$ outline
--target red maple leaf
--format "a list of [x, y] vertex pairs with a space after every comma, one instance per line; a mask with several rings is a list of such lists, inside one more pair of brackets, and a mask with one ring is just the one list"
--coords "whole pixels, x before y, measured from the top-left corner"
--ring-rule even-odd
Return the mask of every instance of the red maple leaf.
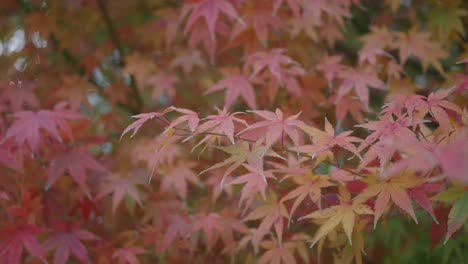
[[77, 147], [65, 151], [58, 154], [53, 158], [49, 166], [48, 173], [48, 181], [46, 187], [47, 190], [54, 184], [56, 180], [62, 176], [67, 171], [74, 180], [80, 187], [83, 190], [87, 191], [87, 187], [86, 180], [87, 176], [85, 172], [88, 169], [104, 172], [107, 170], [100, 164], [89, 154], [87, 150], [82, 147]]
[[91, 262], [86, 248], [81, 241], [84, 240], [98, 240], [99, 238], [92, 233], [86, 230], [79, 228], [81, 224], [77, 223], [72, 224], [58, 221], [52, 221], [55, 223], [53, 225], [55, 230], [43, 244], [44, 249], [48, 251], [54, 249], [55, 249], [54, 260], [54, 264], [66, 264], [71, 254], [81, 261], [86, 263]]
[[21, 258], [23, 250], [23, 246], [27, 249], [30, 254], [41, 259], [45, 262], [44, 250], [37, 240], [36, 234], [41, 233], [43, 230], [39, 227], [35, 225], [29, 224], [23, 224], [17, 225], [7, 224], [0, 232], [0, 238], [3, 241], [0, 245], [0, 257], [2, 258], [2, 262], [10, 264], [15, 264], [20, 263]]

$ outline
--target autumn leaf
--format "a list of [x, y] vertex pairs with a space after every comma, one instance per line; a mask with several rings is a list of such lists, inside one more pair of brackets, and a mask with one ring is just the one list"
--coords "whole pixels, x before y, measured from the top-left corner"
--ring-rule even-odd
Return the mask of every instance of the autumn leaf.
[[270, 178], [276, 179], [270, 171], [263, 171], [262, 168], [258, 168], [247, 164], [242, 165], [248, 170], [248, 173], [239, 176], [234, 179], [227, 184], [231, 185], [240, 184], [246, 184], [242, 187], [241, 194], [239, 204], [241, 205], [245, 199], [250, 198], [254, 198], [256, 194], [261, 193], [262, 197], [266, 200], [266, 195], [265, 195], [267, 184], [267, 179]]
[[264, 110], [250, 111], [266, 120], [250, 124], [247, 128], [237, 134], [241, 134], [247, 131], [264, 127], [268, 127], [267, 128], [265, 139], [268, 146], [274, 144], [277, 140], [282, 139], [286, 134], [292, 141], [296, 147], [299, 143], [299, 136], [297, 128], [304, 123], [298, 119], [300, 113], [287, 117], [285, 117], [283, 113], [280, 109], [276, 109], [276, 111], [272, 112]]
[[49, 189], [57, 180], [59, 178], [64, 175], [67, 170], [73, 179], [79, 186], [82, 190], [86, 191], [88, 190], [87, 186], [86, 181], [87, 176], [85, 172], [87, 170], [93, 170], [103, 172], [108, 171], [92, 157], [85, 148], [81, 147], [77, 147], [58, 153], [51, 161], [47, 172], [48, 180], [45, 189]]
[[138, 264], [140, 263], [136, 255], [144, 254], [146, 252], [143, 248], [135, 246], [129, 246], [122, 248], [118, 248], [117, 251], [116, 249], [112, 255], [112, 259], [117, 259], [119, 264], [125, 264], [123, 263], [134, 264]]
[[400, 63], [403, 65], [410, 56], [414, 56], [421, 60], [422, 66], [425, 72], [431, 63], [440, 73], [444, 73], [440, 60], [446, 57], [447, 53], [441, 46], [438, 42], [431, 41], [431, 32], [418, 32], [416, 28], [412, 28], [408, 33], [402, 33], [400, 32], [396, 33], [397, 39], [396, 41], [392, 43], [392, 47], [400, 49], [399, 50]]
[[23, 251], [23, 247], [25, 247], [31, 255], [41, 259], [41, 260], [45, 261], [44, 249], [37, 240], [36, 235], [43, 232], [42, 228], [32, 224], [25, 224], [15, 225], [9, 224], [4, 226], [0, 232], [0, 238], [2, 241], [0, 245], [0, 255], [5, 263], [12, 264], [20, 264], [21, 258]]
[[232, 19], [236, 19], [240, 21], [239, 15], [232, 4], [228, 1], [224, 0], [200, 0], [192, 6], [188, 8], [191, 8], [191, 13], [187, 21], [185, 29], [186, 34], [190, 30], [198, 19], [202, 17], [204, 18], [207, 26], [210, 33], [211, 39], [215, 40], [215, 29], [218, 19], [219, 15], [221, 12], [225, 14]]
[[272, 240], [262, 241], [261, 246], [263, 248], [267, 251], [259, 258], [257, 263], [262, 264], [273, 263], [278, 264], [282, 263], [289, 264], [293, 264], [297, 263], [294, 256], [295, 246], [293, 242], [287, 242], [282, 244], [277, 242], [273, 237]]
[[374, 131], [362, 141], [358, 149], [359, 152], [370, 146], [370, 147], [364, 155], [362, 160], [358, 167], [360, 169], [365, 167], [376, 158], [378, 157], [380, 162], [381, 169], [382, 171], [385, 165], [395, 153], [396, 149], [394, 142], [404, 139], [406, 143], [417, 142], [417, 139], [413, 131], [408, 128], [410, 125], [410, 121], [407, 117], [403, 116], [395, 120], [391, 117], [389, 118], [381, 117], [381, 120], [368, 122], [357, 126], [365, 128]]
[[133, 199], [137, 203], [142, 207], [142, 203], [138, 192], [137, 185], [140, 185], [144, 183], [142, 179], [135, 177], [123, 177], [116, 174], [111, 174], [105, 178], [105, 182], [100, 186], [103, 186], [100, 192], [96, 198], [100, 199], [110, 194], [114, 195], [113, 196], [112, 201], [112, 212], [115, 216], [116, 209], [121, 202], [125, 195], [127, 195]]
[[[336, 123], [340, 124], [343, 122], [348, 114], [349, 113], [352, 118], [359, 123], [364, 123], [364, 115], [370, 111], [361, 101], [356, 98], [353, 98], [353, 96], [348, 95], [340, 98], [340, 103], [335, 106], [336, 107], [335, 111], [338, 122]], [[335, 102], [335, 98], [331, 97], [333, 101], [331, 102]]]
[[182, 114], [183, 115], [179, 117], [172, 121], [163, 133], [163, 134], [170, 130], [172, 128], [176, 128], [181, 124], [187, 122], [187, 124], [191, 132], [194, 132], [198, 126], [199, 122], [199, 118], [198, 113], [188, 109], [178, 108], [172, 106], [171, 109]]
[[56, 250], [54, 257], [54, 264], [65, 264], [69, 259], [70, 253], [78, 259], [83, 262], [89, 262], [90, 260], [87, 250], [85, 246], [81, 241], [98, 240], [99, 238], [94, 234], [84, 229], [80, 229], [80, 223], [72, 224], [55, 221], [54, 224], [54, 228], [56, 231], [51, 234], [47, 240], [43, 244], [44, 249], [48, 251], [54, 249]]
[[447, 177], [451, 179], [462, 183], [468, 186], [468, 164], [466, 161], [468, 157], [468, 135], [465, 130], [458, 133], [454, 133], [452, 139], [445, 145], [440, 144], [435, 151], [435, 155], [438, 162], [443, 172]]
[[447, 97], [451, 91], [451, 89], [444, 90], [434, 93], [434, 92], [429, 95], [427, 99], [427, 103], [430, 111], [439, 124], [441, 128], [448, 132], [451, 129], [450, 118], [445, 109], [447, 109], [459, 114], [463, 111], [455, 104], [442, 99]]
[[223, 74], [228, 76], [228, 77], [220, 81], [206, 91], [205, 94], [209, 94], [226, 88], [225, 103], [225, 107], [229, 109], [240, 95], [251, 109], [256, 109], [255, 94], [252, 84], [251, 85], [250, 77], [244, 74], [240, 73], [239, 69], [235, 68], [231, 69], [222, 69]]
[[308, 170], [306, 165], [304, 165], [304, 162], [309, 158], [305, 157], [297, 158], [296, 155], [291, 154], [287, 156], [287, 164], [282, 163], [284, 162], [278, 162], [270, 161], [267, 163], [273, 167], [271, 171], [274, 173], [278, 173], [283, 175], [283, 176], [280, 181], [281, 182], [286, 180], [291, 177], [298, 176], [305, 174]]
[[21, 197], [21, 204], [14, 204], [7, 207], [6, 210], [8, 213], [16, 217], [21, 222], [25, 221], [26, 222], [33, 224], [37, 222], [38, 214], [43, 209], [42, 200], [42, 196], [38, 195], [32, 190], [22, 190]]
[[174, 191], [180, 197], [185, 201], [187, 197], [188, 187], [189, 182], [198, 186], [200, 183], [198, 176], [192, 169], [197, 164], [193, 162], [180, 162], [177, 164], [171, 165], [166, 171], [162, 173], [162, 179], [160, 189], [166, 191]]
[[340, 78], [342, 78], [342, 81], [338, 89], [337, 96], [335, 104], [339, 103], [342, 97], [349, 93], [353, 88], [357, 95], [362, 102], [367, 108], [369, 101], [369, 96], [368, 87], [372, 87], [381, 90], [385, 90], [385, 84], [381, 80], [374, 76], [370, 73], [365, 71], [352, 69], [349, 69], [341, 73]]
[[392, 45], [394, 41], [394, 33], [390, 32], [388, 28], [383, 26], [380, 27], [376, 26], [371, 26], [370, 28], [370, 32], [361, 37], [360, 39], [364, 44], [364, 48], [382, 50], [384, 50]]
[[335, 78], [342, 75], [346, 67], [340, 63], [342, 59], [342, 56], [336, 55], [337, 56], [332, 56], [323, 58], [316, 66], [316, 69], [322, 72], [324, 76], [330, 85]]
[[3, 141], [13, 138], [19, 145], [27, 144], [33, 152], [36, 152], [39, 148], [41, 141], [41, 130], [45, 130], [59, 141], [62, 140], [59, 133], [59, 128], [68, 131], [70, 130], [65, 120], [68, 119], [74, 119], [79, 118], [79, 115], [71, 115], [67, 116], [60, 113], [61, 112], [46, 110], [39, 110], [38, 112], [24, 111], [17, 112], [12, 115], [16, 120], [9, 128]]
[[245, 126], [249, 126], [246, 121], [235, 116], [243, 113], [241, 112], [236, 112], [232, 113], [228, 112], [226, 108], [223, 108], [223, 110], [217, 109], [218, 115], [210, 115], [206, 117], [207, 121], [199, 125], [198, 129], [194, 133], [194, 135], [188, 137], [185, 141], [197, 135], [202, 134], [209, 132], [193, 149], [197, 147], [210, 139], [217, 134], [220, 134], [225, 136], [230, 140], [232, 144], [235, 144], [234, 135], [235, 126], [234, 125], [234, 121]]
[[8, 195], [5, 191], [0, 191], [0, 200], [10, 200], [10, 199]]
[[151, 87], [151, 98], [156, 101], [157, 100], [161, 100], [161, 96], [167, 96], [170, 100], [174, 97], [176, 93], [175, 88], [175, 83], [180, 82], [179, 78], [175, 75], [167, 73], [161, 72], [163, 73], [153, 74], [149, 77], [146, 80], [142, 85], [149, 86]]
[[181, 67], [184, 74], [184, 75], [188, 76], [192, 71], [195, 66], [202, 68], [206, 67], [206, 62], [202, 57], [202, 55], [200, 51], [196, 50], [197, 51], [193, 51], [182, 53], [181, 53], [177, 56], [170, 62], [169, 66], [172, 70], [172, 68]]
[[374, 213], [369, 207], [358, 200], [350, 201], [350, 194], [346, 191], [341, 191], [340, 204], [332, 206], [328, 208], [316, 211], [300, 218], [298, 220], [307, 219], [324, 219], [325, 221], [316, 232], [313, 238], [311, 247], [315, 245], [318, 241], [334, 229], [341, 223], [344, 231], [349, 241], [349, 244], [352, 244], [352, 235], [357, 216], [362, 215], [370, 215]]
[[230, 43], [223, 49], [228, 49], [240, 46], [244, 46], [244, 53], [247, 54], [253, 53], [249, 51], [257, 51], [261, 46], [266, 47], [268, 46], [268, 40], [272, 33], [281, 29], [283, 26], [282, 20], [271, 11], [271, 5], [266, 2], [251, 1], [247, 4], [241, 6], [240, 13], [242, 16], [243, 23], [238, 23], [233, 27]]
[[162, 112], [156, 112], [144, 113], [132, 116], [132, 118], [135, 118], [139, 120], [135, 121], [127, 127], [126, 128], [121, 135], [120, 139], [121, 138], [126, 134], [132, 130], [134, 131], [131, 135], [132, 138], [135, 134], [136, 134], [143, 124], [150, 120], [154, 118], [158, 118], [166, 114], [167, 113], [172, 111], [172, 109], [171, 108], [167, 108]]
[[[221, 162], [217, 163], [201, 172], [199, 173], [202, 174], [208, 171], [224, 167], [230, 165], [224, 173], [221, 183], [223, 187], [225, 178], [246, 162], [254, 168], [257, 169], [263, 169], [263, 158], [266, 156], [270, 156], [274, 157], [281, 158], [280, 156], [273, 151], [267, 146], [262, 144], [263, 142], [262, 140], [258, 140], [250, 149], [249, 143], [245, 141], [238, 145], [234, 145], [226, 147], [215, 147], [231, 155], [230, 157]], [[266, 183], [266, 176], [262, 178]]]
[[[385, 177], [380, 177], [377, 182], [372, 183], [361, 193], [355, 197], [355, 201], [364, 202], [370, 198], [377, 196], [375, 203], [374, 224], [374, 228], [389, 204], [390, 200], [402, 210], [413, 218], [416, 223], [418, 223], [413, 207], [412, 207], [409, 193], [410, 189], [415, 188], [424, 184], [424, 179], [420, 178], [414, 174], [414, 172], [410, 170], [405, 170], [396, 174]], [[432, 208], [425, 208], [433, 216]]]
[[174, 215], [170, 217], [170, 222], [168, 226], [165, 230], [161, 248], [160, 252], [165, 252], [174, 241], [178, 237], [186, 239], [188, 235], [192, 233], [192, 224], [189, 220], [182, 216], [176, 215]]
[[278, 202], [275, 194], [271, 193], [264, 204], [256, 208], [246, 216], [243, 220], [244, 222], [249, 221], [257, 220], [261, 220], [261, 222], [257, 229], [253, 232], [252, 243], [257, 249], [265, 235], [267, 235], [271, 228], [274, 227], [275, 232], [279, 242], [281, 245], [284, 229], [283, 218], [290, 218], [286, 208], [282, 202]]
[[37, 86], [35, 83], [27, 81], [22, 81], [18, 80], [17, 82], [0, 82], [0, 105], [5, 104], [10, 109], [14, 112], [21, 111], [26, 106], [31, 108], [35, 108], [39, 106], [38, 97], [34, 94], [34, 90], [36, 90]]
[[287, 194], [281, 198], [281, 203], [289, 200], [294, 199], [294, 202], [289, 213], [289, 219], [290, 219], [298, 207], [307, 197], [315, 204], [321, 209], [321, 198], [322, 194], [321, 189], [335, 185], [329, 181], [331, 179], [326, 175], [315, 175], [308, 171], [304, 175], [300, 175], [292, 177], [292, 179], [295, 183], [299, 185], [297, 188], [293, 189]]
[[351, 245], [347, 244], [343, 250], [343, 260], [342, 258], [343, 263], [351, 263], [353, 258], [354, 258], [357, 264], [363, 264], [363, 253], [365, 256], [365, 239], [364, 235], [365, 229], [370, 219], [363, 219], [359, 220], [352, 234], [352, 239], [353, 243]]
[[454, 204], [451, 210], [450, 211], [448, 218], [448, 228], [446, 237], [444, 243], [445, 244], [452, 235], [465, 224], [468, 219], [468, 192], [465, 192]]
[[233, 234], [234, 231], [241, 233], [247, 232], [246, 226], [241, 222], [235, 218], [218, 214], [219, 213], [211, 213], [207, 214], [197, 214], [193, 217], [195, 218], [193, 225], [193, 232], [201, 232], [204, 236], [206, 246], [208, 251], [211, 251], [220, 238], [223, 242], [226, 250], [230, 248], [234, 248], [235, 244]]
[[299, 126], [302, 130], [312, 137], [313, 145], [306, 145], [298, 147], [298, 151], [302, 152], [306, 152], [313, 156], [317, 155], [321, 156], [323, 152], [329, 151], [333, 147], [337, 145], [349, 151], [360, 158], [359, 150], [351, 143], [357, 142], [361, 142], [363, 140], [349, 135], [354, 131], [346, 131], [339, 134], [335, 136], [335, 130], [325, 117], [325, 131], [322, 131], [313, 127], [303, 124]]
[[273, 75], [280, 84], [283, 84], [285, 78], [283, 77], [285, 69], [289, 66], [293, 66], [300, 67], [299, 63], [298, 63], [289, 57], [283, 54], [287, 49], [276, 48], [271, 50], [270, 52], [262, 52], [264, 51], [257, 52], [247, 57], [244, 66], [244, 70], [252, 68], [252, 76], [256, 76], [266, 69]]

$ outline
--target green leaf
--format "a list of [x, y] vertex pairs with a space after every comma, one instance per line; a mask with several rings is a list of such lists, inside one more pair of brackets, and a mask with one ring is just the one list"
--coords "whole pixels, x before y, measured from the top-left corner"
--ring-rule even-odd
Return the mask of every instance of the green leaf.
[[460, 199], [456, 201], [451, 210], [448, 217], [448, 229], [446, 237], [444, 244], [445, 244], [450, 237], [468, 220], [468, 192], [465, 192], [460, 198]]

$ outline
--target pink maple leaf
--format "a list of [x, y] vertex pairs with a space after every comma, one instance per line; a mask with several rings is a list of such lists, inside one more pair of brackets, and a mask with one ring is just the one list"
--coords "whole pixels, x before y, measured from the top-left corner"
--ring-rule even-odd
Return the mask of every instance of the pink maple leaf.
[[276, 48], [268, 52], [259, 51], [247, 57], [244, 69], [251, 67], [253, 71], [251, 75], [255, 76], [265, 69], [268, 69], [271, 74], [282, 84], [283, 82], [284, 69], [289, 66], [295, 66], [301, 69], [299, 63], [295, 61], [289, 57], [283, 54], [287, 50], [283, 48]]
[[198, 176], [192, 169], [197, 163], [191, 162], [180, 162], [179, 164], [175, 164], [174, 166], [170, 168], [168, 172], [163, 175], [163, 177], [160, 188], [165, 191], [175, 191], [181, 198], [185, 200], [187, 196], [188, 188], [188, 182], [197, 185], [200, 183]]
[[24, 106], [35, 108], [39, 105], [37, 98], [33, 91], [37, 88], [37, 84], [30, 82], [16, 81], [18, 82], [11, 82], [7, 84], [6, 82], [0, 82], [0, 104], [3, 100], [3, 102], [9, 105], [12, 112], [16, 112], [22, 110]]
[[217, 213], [211, 213], [209, 214], [198, 214], [194, 216], [195, 220], [193, 226], [193, 232], [203, 231], [202, 232], [205, 238], [205, 243], [208, 250], [210, 250], [215, 246], [216, 242], [220, 239], [222, 240], [226, 249], [233, 248], [235, 244], [233, 233], [235, 231], [242, 233], [248, 232], [246, 226], [237, 219], [232, 217], [226, 216], [221, 215]]
[[364, 71], [360, 71], [350, 68], [342, 73], [340, 77], [344, 80], [339, 87], [336, 102], [337, 104], [343, 96], [348, 94], [353, 88], [357, 94], [359, 98], [367, 107], [369, 99], [368, 87], [373, 87], [377, 89], [383, 90], [385, 88], [385, 84], [379, 79], [371, 74]]
[[236, 99], [237, 99], [240, 95], [251, 109], [256, 109], [255, 94], [251, 82], [250, 77], [244, 74], [240, 73], [240, 70], [236, 68], [226, 68], [221, 70], [223, 74], [228, 76], [228, 77], [220, 81], [206, 91], [205, 94], [208, 94], [225, 89], [226, 89], [225, 102], [225, 107], [230, 108]]
[[298, 126], [303, 124], [303, 122], [297, 119], [301, 113], [296, 114], [288, 117], [285, 117], [283, 113], [279, 108], [274, 112], [262, 110], [254, 111], [251, 112], [261, 117], [266, 120], [249, 125], [246, 129], [238, 133], [240, 134], [253, 129], [259, 129], [257, 128], [267, 127], [266, 136], [265, 135], [267, 145], [274, 144], [278, 139], [283, 138], [286, 134], [292, 141], [296, 147], [299, 143], [299, 135], [297, 129]]
[[162, 252], [166, 251], [175, 239], [178, 237], [186, 239], [192, 231], [192, 226], [190, 221], [184, 217], [183, 217], [179, 215], [173, 215], [170, 217], [170, 221], [168, 226], [165, 230], [161, 251]]
[[327, 81], [330, 83], [338, 76], [341, 76], [346, 68], [345, 66], [340, 63], [342, 59], [342, 56], [338, 55], [334, 55], [336, 56], [332, 56], [324, 58], [321, 62], [316, 65], [317, 70], [322, 71]]
[[125, 194], [127, 194], [137, 203], [142, 207], [142, 203], [139, 196], [137, 186], [143, 184], [143, 180], [139, 178], [135, 177], [122, 177], [115, 174], [111, 174], [111, 176], [107, 177], [106, 182], [103, 186], [104, 186], [99, 194], [98, 193], [97, 200], [112, 193], [113, 194], [112, 203], [112, 213], [115, 214], [116, 209], [123, 199]]
[[319, 154], [323, 152], [328, 151], [333, 147], [337, 145], [349, 151], [355, 155], [360, 157], [359, 151], [357, 149], [352, 143], [363, 141], [357, 137], [349, 136], [354, 131], [346, 131], [339, 134], [335, 136], [335, 130], [325, 117], [325, 131], [320, 130], [306, 125], [302, 125], [299, 127], [312, 137], [313, 145], [306, 145], [298, 147], [299, 151], [311, 153], [312, 155]]
[[122, 263], [134, 264], [138, 264], [140, 263], [136, 255], [143, 254], [146, 252], [144, 248], [133, 246], [129, 246], [122, 248], [118, 248], [117, 251], [116, 249], [112, 255], [112, 259], [117, 259], [119, 263], [124, 264]]
[[188, 32], [193, 26], [196, 21], [200, 18], [204, 18], [210, 34], [212, 40], [215, 40], [215, 30], [216, 24], [218, 20], [220, 12], [225, 13], [229, 18], [240, 20], [239, 16], [233, 5], [229, 1], [225, 0], [200, 0], [192, 6], [187, 8], [191, 8], [191, 14], [188, 19], [185, 29], [185, 32]]
[[[407, 117], [402, 117], [396, 120], [392, 118], [387, 118], [381, 117], [381, 120], [377, 121], [372, 121], [365, 124], [357, 125], [357, 127], [362, 127], [374, 131], [359, 145], [358, 151], [360, 152], [372, 144], [372, 145], [363, 157], [363, 159], [358, 168], [363, 168], [373, 160], [378, 157], [382, 168], [387, 161], [392, 157], [396, 150], [394, 142], [399, 140], [404, 139], [408, 142], [414, 142], [418, 141], [415, 135], [408, 127], [410, 124]], [[378, 141], [377, 144], [373, 142]]]
[[127, 133], [133, 130], [133, 132], [131, 136], [132, 137], [135, 135], [142, 125], [151, 119], [160, 117], [173, 110], [169, 108], [168, 108], [161, 112], [157, 112], [143, 113], [136, 115], [132, 116], [132, 118], [135, 118], [139, 120], [135, 121], [126, 128], [121, 135], [121, 138]]
[[170, 63], [169, 66], [170, 68], [181, 67], [184, 74], [184, 75], [188, 76], [191, 72], [193, 70], [194, 66], [197, 66], [203, 68], [207, 65], [205, 61], [202, 57], [201, 52], [197, 50], [193, 51], [187, 52], [186, 53], [177, 55]]
[[65, 110], [58, 109], [57, 111], [43, 110], [37, 112], [25, 111], [16, 112], [12, 116], [17, 119], [10, 127], [4, 139], [5, 140], [12, 138], [20, 145], [26, 144], [30, 147], [32, 151], [36, 151], [39, 149], [41, 138], [41, 130], [44, 130], [61, 142], [61, 138], [59, 133], [59, 129], [65, 132], [70, 136], [71, 134], [71, 130], [65, 120], [68, 119], [75, 119], [81, 117], [75, 113], [72, 113]]
[[170, 108], [175, 111], [184, 114], [171, 122], [164, 132], [165, 133], [170, 130], [168, 129], [174, 128], [185, 122], [187, 122], [190, 131], [194, 132], [198, 126], [199, 122], [199, 118], [198, 113], [188, 109], [178, 108], [171, 106]]
[[267, 184], [267, 178], [275, 178], [271, 172], [272, 171], [264, 171], [260, 168], [246, 164], [242, 165], [248, 170], [248, 173], [242, 175], [229, 182], [229, 185], [242, 184], [246, 184], [242, 187], [241, 194], [239, 204], [242, 204], [245, 199], [250, 197], [254, 197], [257, 193], [261, 193], [262, 197], [266, 200], [266, 195], [265, 195]]
[[217, 109], [218, 115], [210, 115], [205, 119], [209, 120], [200, 125], [194, 134], [202, 134], [206, 132], [212, 133], [205, 136], [194, 148], [202, 144], [214, 136], [213, 134], [224, 134], [231, 142], [233, 144], [235, 143], [234, 136], [234, 122], [236, 122], [245, 125], [243, 126], [248, 126], [246, 121], [236, 117], [236, 115], [243, 113], [241, 112], [228, 113], [226, 108], [223, 108], [223, 110]]
[[438, 147], [435, 153], [437, 159], [445, 175], [446, 175], [450, 178], [465, 184], [468, 184], [468, 136], [465, 129], [465, 131], [461, 131], [455, 135], [447, 145]]

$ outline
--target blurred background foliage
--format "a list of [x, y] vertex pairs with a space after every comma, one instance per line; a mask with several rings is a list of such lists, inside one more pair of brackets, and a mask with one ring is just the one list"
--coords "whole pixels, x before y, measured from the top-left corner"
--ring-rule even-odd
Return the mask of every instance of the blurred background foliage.
[[[104, 137], [93, 151], [107, 155], [116, 154], [125, 159], [126, 155], [116, 150], [120, 133], [128, 123], [131, 115], [176, 104], [180, 106], [210, 112], [213, 105], [206, 107], [210, 101], [217, 101], [221, 106], [223, 97], [217, 94], [208, 98], [200, 95], [220, 76], [214, 69], [227, 60], [234, 60], [240, 52], [229, 55], [221, 52], [215, 64], [207, 64], [204, 69], [196, 68], [187, 76], [179, 77], [175, 95], [170, 95], [163, 89], [155, 95], [153, 84], [145, 85], [141, 82], [158, 71], [167, 70], [173, 58], [185, 49], [186, 36], [179, 31], [168, 47], [168, 28], [178, 21], [175, 9], [181, 8], [183, 1], [175, 0], [55, 0], [2, 0], [0, 4], [0, 81], [3, 85], [21, 87], [25, 92], [33, 90], [44, 108], [50, 108], [60, 99], [69, 101], [72, 107], [91, 118], [92, 123], [88, 128], [90, 134]], [[304, 34], [288, 42], [292, 45], [291, 52], [306, 67], [314, 64], [325, 54], [343, 53], [348, 64], [357, 64], [357, 55], [362, 45], [361, 37], [370, 32], [370, 25], [387, 25], [390, 30], [408, 31], [415, 27], [432, 32], [434, 39], [440, 43], [449, 54], [441, 61], [444, 73], [431, 66], [426, 72], [418, 60], [410, 60], [404, 67], [408, 86], [422, 94], [427, 94], [438, 87], [452, 85], [456, 72], [461, 73], [467, 69], [454, 63], [468, 56], [468, 44], [466, 32], [468, 25], [468, 1], [458, 0], [443, 1], [431, 0], [391, 0], [381, 1], [363, 0], [351, 7], [351, 14], [342, 27], [343, 37], [333, 45], [317, 42], [310, 45], [303, 44], [311, 41]], [[468, 263], [468, 239], [467, 226], [444, 245], [442, 239], [447, 227], [435, 225], [427, 213], [420, 213], [416, 216], [420, 222], [417, 226], [406, 217], [398, 214], [383, 220], [374, 231], [366, 235], [366, 259], [368, 263]], [[266, 109], [288, 104], [289, 97], [280, 91], [274, 104], [264, 100], [260, 105]], [[385, 98], [377, 93], [371, 92], [371, 107], [378, 110]], [[439, 216], [447, 215], [448, 208], [441, 205], [437, 210]], [[234, 109], [245, 109], [245, 104], [238, 102]], [[332, 113], [332, 108], [319, 108], [324, 113]], [[201, 48], [202, 55], [208, 62], [208, 54]], [[8, 111], [0, 109], [1, 115], [6, 116]], [[323, 82], [316, 81], [316, 85], [327, 86]], [[457, 97], [459, 103], [467, 98]], [[301, 46], [294, 50], [294, 42]], [[447, 222], [439, 218], [440, 223]], [[159, 260], [164, 263], [162, 255]]]

